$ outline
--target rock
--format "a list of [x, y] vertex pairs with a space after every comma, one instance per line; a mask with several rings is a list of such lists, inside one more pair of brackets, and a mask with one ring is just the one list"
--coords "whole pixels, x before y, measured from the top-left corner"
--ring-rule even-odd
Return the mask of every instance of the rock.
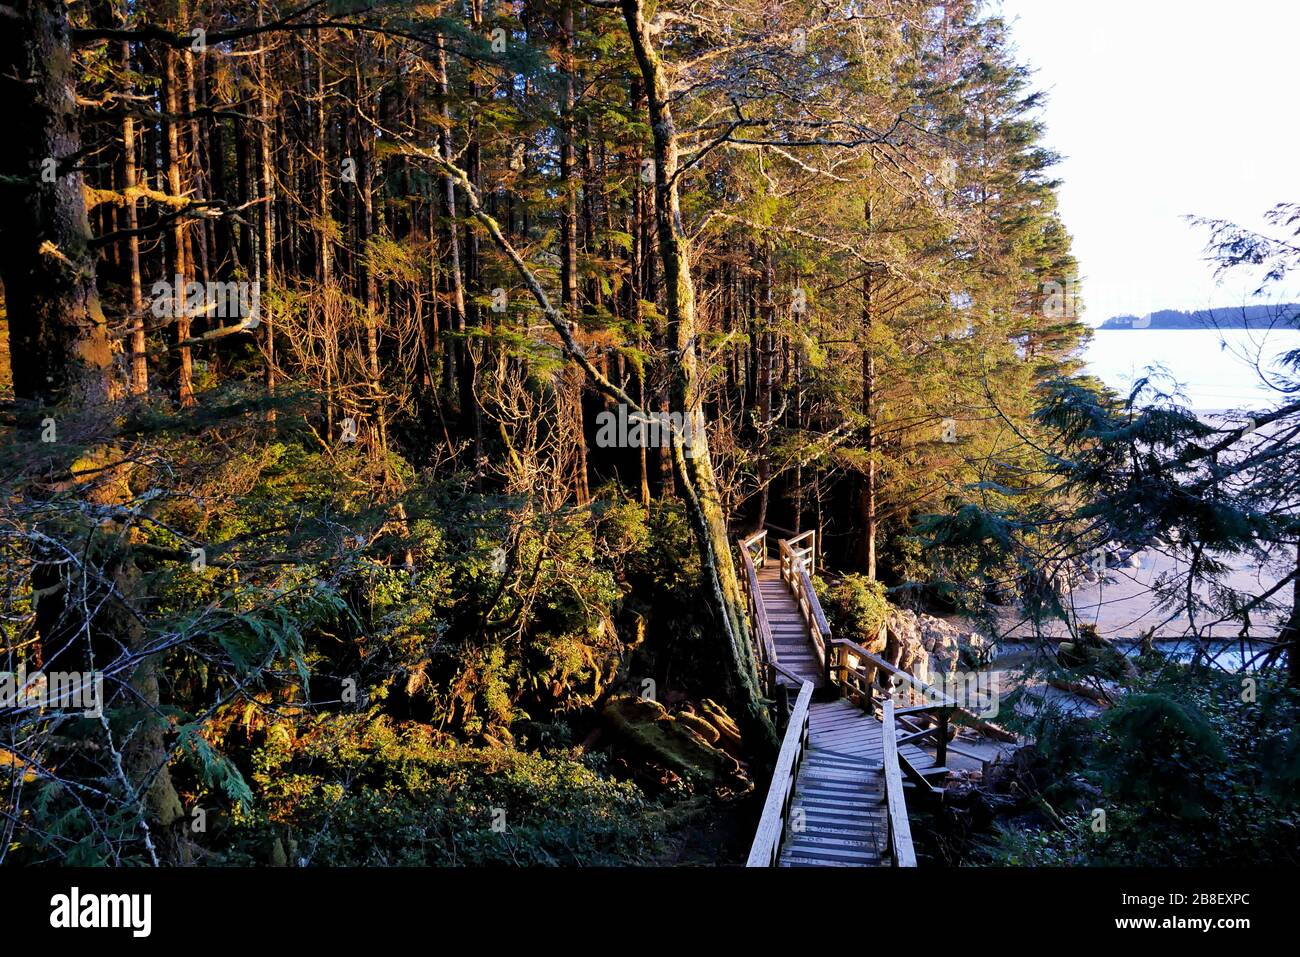
[[906, 609], [891, 607], [885, 629], [887, 639], [883, 651], [872, 651], [926, 683], [939, 682], [963, 669], [971, 670], [987, 664], [993, 657], [993, 645], [978, 633], [962, 631], [954, 625], [927, 614], [918, 614]]
[[1070, 775], [1070, 783], [1079, 793], [1075, 801], [1076, 810], [1082, 814], [1089, 814], [1095, 808], [1104, 806], [1105, 799], [1103, 790], [1078, 775]]
[[[695, 786], [708, 788], [720, 796], [734, 796], [752, 791], [753, 784], [744, 765], [724, 748], [732, 744], [734, 723], [714, 702], [701, 702], [702, 715], [673, 716], [657, 702], [622, 694], [608, 700], [601, 715], [608, 728], [643, 759], [671, 770]], [[720, 747], [715, 747], [699, 724], [705, 724], [717, 731]], [[734, 730], [734, 744], [739, 745], [739, 732]]]

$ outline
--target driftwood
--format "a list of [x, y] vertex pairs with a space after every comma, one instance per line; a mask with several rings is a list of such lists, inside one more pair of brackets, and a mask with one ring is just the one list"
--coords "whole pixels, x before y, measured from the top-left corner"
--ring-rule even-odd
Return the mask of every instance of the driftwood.
[[1078, 682], [1069, 681], [1057, 678], [1048, 678], [1047, 683], [1051, 686], [1060, 690], [1087, 698], [1106, 709], [1114, 705], [1112, 700], [1094, 687]]
[[954, 719], [956, 723], [973, 728], [992, 738], [1005, 742], [1014, 744], [1019, 742], [1018, 736], [1013, 732], [999, 725], [981, 718], [973, 712], [965, 709], [959, 709], [956, 713]]

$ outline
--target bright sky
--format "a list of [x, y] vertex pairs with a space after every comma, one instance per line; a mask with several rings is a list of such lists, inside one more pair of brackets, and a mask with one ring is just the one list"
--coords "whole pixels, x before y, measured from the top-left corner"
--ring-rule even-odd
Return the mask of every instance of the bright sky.
[[[1075, 240], [1087, 320], [1093, 326], [1116, 314], [1240, 305], [1254, 285], [1243, 279], [1216, 287], [1203, 252], [1205, 233], [1181, 219], [1184, 214], [1212, 216], [1260, 227], [1260, 214], [1279, 201], [1300, 201], [1300, 111], [1296, 106], [1296, 71], [1300, 56], [1300, 2], [1292, 0], [990, 0], [1013, 24], [1012, 32], [1021, 60], [1036, 69], [1035, 88], [1047, 91], [1047, 145], [1066, 157], [1056, 171], [1063, 180], [1060, 211]], [[1300, 300], [1300, 286], [1268, 298]]]

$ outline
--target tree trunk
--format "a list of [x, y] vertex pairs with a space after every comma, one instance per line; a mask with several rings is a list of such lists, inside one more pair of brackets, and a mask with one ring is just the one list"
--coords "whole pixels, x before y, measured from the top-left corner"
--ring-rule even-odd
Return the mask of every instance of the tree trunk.
[[[67, 414], [97, 425], [111, 420], [106, 406], [124, 392], [113, 373], [112, 348], [98, 296], [82, 177], [74, 168], [81, 149], [75, 102], [67, 13], [62, 0], [24, 0], [0, 33], [0, 74], [13, 79], [10, 106], [14, 111], [10, 147], [0, 153], [0, 175], [35, 181], [12, 200], [0, 222], [0, 267], [7, 298], [16, 397], [44, 404], [60, 403]], [[54, 666], [58, 653], [89, 662], [93, 649], [84, 636], [94, 634], [104, 646], [138, 654], [148, 638], [132, 614], [118, 615], [120, 600], [142, 594], [130, 554], [111, 556], [105, 571], [116, 584], [113, 598], [72, 594], [61, 568], [38, 563], [33, 572], [34, 610], [44, 667]], [[129, 800], [138, 799], [151, 847], [158, 827], [170, 834], [163, 844], [164, 857], [173, 863], [185, 860], [185, 840], [175, 827], [181, 807], [169, 775], [162, 732], [148, 730], [159, 703], [155, 657], [143, 657], [129, 680], [144, 723], [128, 728], [122, 739]], [[57, 173], [52, 182], [40, 174], [49, 159]], [[94, 666], [102, 671], [110, 662], [98, 658]]]
[[[876, 442], [874, 414], [875, 361], [873, 351], [867, 345], [862, 353], [862, 412], [865, 422], [862, 430], [861, 441], [868, 457], [861, 490], [860, 511], [861, 530], [860, 567], [869, 578], [875, 579], [877, 574], [877, 467], [875, 459]], [[863, 332], [869, 336], [872, 321], [871, 312], [871, 276], [869, 272], [863, 278]]]
[[[873, 292], [873, 279], [871, 267], [867, 266], [862, 279], [862, 305], [861, 324], [862, 346], [861, 364], [862, 386], [861, 411], [864, 422], [860, 435], [860, 442], [867, 454], [867, 465], [861, 480], [859, 503], [860, 532], [858, 563], [865, 576], [874, 580], [877, 576], [877, 541], [878, 509], [875, 406], [875, 354], [870, 341], [874, 319], [872, 298]], [[872, 203], [869, 198], [864, 204], [864, 216], [868, 233], [872, 225]]]
[[[466, 310], [461, 268], [460, 240], [456, 222], [457, 204], [454, 180], [450, 174], [444, 173], [441, 178], [443, 203], [446, 222], [446, 239], [448, 250], [446, 269], [451, 297], [449, 327], [455, 333], [464, 334], [466, 322]], [[450, 165], [454, 160], [449, 107], [450, 93], [444, 38], [439, 36], [436, 43], [437, 57], [437, 79], [440, 96], [438, 110], [441, 121], [439, 128], [439, 144], [441, 156]], [[453, 340], [444, 353], [444, 375], [445, 391], [455, 399], [453, 386], [456, 381], [457, 357], [464, 353], [464, 344]]]
[[29, 185], [11, 190], [0, 224], [0, 272], [4, 281], [9, 327], [15, 396], [47, 405], [64, 399], [76, 407], [98, 407], [116, 397], [110, 336], [97, 293], [94, 256], [89, 249], [90, 230], [78, 165], [81, 151], [65, 7], [59, 0], [28, 0], [17, 5], [17, 24], [8, 19], [0, 33], [0, 73], [19, 81], [6, 83], [11, 120], [8, 145], [0, 153], [0, 173]]
[[[174, 284], [173, 292], [172, 331], [176, 350], [173, 359], [173, 372], [176, 400], [181, 407], [190, 407], [195, 403], [192, 376], [192, 355], [189, 346], [184, 344], [190, 337], [190, 319], [187, 313], [186, 285], [192, 277], [187, 254], [187, 224], [184, 216], [176, 216], [169, 231], [167, 248], [169, 259], [168, 281]], [[164, 63], [163, 80], [165, 113], [164, 124], [165, 166], [168, 193], [177, 200], [185, 191], [180, 123], [181, 101], [177, 63], [179, 54], [169, 47], [162, 54]]]
[[576, 321], [578, 306], [577, 260], [577, 191], [573, 176], [576, 162], [574, 106], [573, 49], [573, 17], [572, 0], [564, 0], [560, 15], [561, 74], [560, 105], [561, 130], [560, 169], [562, 203], [561, 228], [561, 241], [562, 304], [572, 321]]
[[[577, 273], [578, 248], [577, 243], [577, 186], [574, 176], [576, 161], [574, 107], [575, 103], [574, 62], [574, 21], [572, 0], [564, 0], [559, 17], [562, 73], [560, 109], [561, 121], [561, 191], [564, 206], [561, 221], [562, 243], [561, 267], [562, 287], [562, 305], [572, 330], [576, 330], [579, 307]], [[577, 444], [575, 459], [575, 498], [578, 505], [587, 505], [590, 500], [583, 407], [583, 377], [578, 376], [572, 384], [575, 423], [572, 438]]]
[[[766, 527], [770, 500], [771, 474], [771, 463], [769, 431], [771, 425], [773, 382], [773, 363], [775, 355], [774, 311], [773, 292], [774, 273], [771, 243], [765, 243], [761, 291], [762, 300], [760, 312], [762, 326], [757, 334], [760, 345], [758, 395], [759, 416], [758, 457], [758, 479], [760, 498], [757, 528]], [[798, 529], [797, 515], [794, 528]]]
[[778, 740], [764, 701], [750, 638], [747, 614], [735, 571], [727, 528], [709, 452], [696, 354], [695, 295], [689, 269], [687, 242], [682, 227], [677, 184], [678, 160], [677, 136], [669, 102], [669, 85], [643, 14], [642, 0], [622, 0], [622, 8], [647, 92], [649, 118], [653, 132], [655, 171], [655, 212], [666, 290], [668, 336], [677, 360], [671, 370], [670, 401], [673, 413], [681, 415], [686, 434], [673, 436], [673, 454], [717, 618], [730, 651], [732, 703], [741, 719], [754, 734], [756, 748], [774, 747]]
[[[260, 292], [262, 303], [260, 310], [260, 325], [264, 329], [265, 383], [268, 394], [273, 393], [276, 385], [273, 322], [271, 311], [265, 304], [269, 290], [273, 283], [274, 261], [274, 245], [275, 185], [271, 137], [274, 118], [268, 83], [266, 55], [263, 49], [257, 59], [259, 128], [260, 197], [261, 201], [259, 266]], [[258, 24], [264, 23], [264, 4], [258, 3]], [[274, 421], [275, 413], [273, 409], [267, 412], [267, 421]]]
[[[124, 111], [122, 120], [123, 154], [122, 186], [125, 197], [125, 227], [131, 233], [127, 240], [127, 267], [129, 274], [131, 320], [129, 376], [131, 394], [142, 395], [148, 392], [148, 373], [146, 349], [145, 313], [141, 275], [139, 238], [134, 232], [138, 227], [138, 209], [134, 191], [139, 183], [135, 121], [130, 111]], [[129, 41], [121, 43], [121, 61], [124, 71], [130, 71], [131, 62]]]
[[[486, 466], [482, 411], [477, 394], [478, 366], [470, 340], [466, 340], [460, 382], [462, 416], [468, 417], [473, 442], [475, 491], [482, 491]], [[466, 325], [471, 328], [481, 325], [481, 312], [474, 298], [482, 293], [481, 280], [482, 265], [480, 255], [478, 232], [467, 222], [465, 226], [464, 243], [465, 284], [468, 290], [466, 301]], [[472, 73], [467, 97], [470, 103], [465, 158], [465, 170], [469, 183], [481, 195], [481, 149], [479, 141], [479, 121], [476, 106], [481, 90]], [[469, 0], [471, 27], [476, 36], [483, 33], [484, 17], [482, 0]]]

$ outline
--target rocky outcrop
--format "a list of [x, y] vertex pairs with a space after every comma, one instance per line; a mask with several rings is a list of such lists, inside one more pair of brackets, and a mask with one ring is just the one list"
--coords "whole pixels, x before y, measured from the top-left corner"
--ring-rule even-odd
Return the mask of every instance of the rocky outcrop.
[[881, 638], [869, 650], [928, 684], [960, 671], [972, 669], [992, 659], [995, 651], [991, 643], [978, 633], [965, 631], [947, 622], [924, 613], [918, 614], [909, 610], [891, 607]]

